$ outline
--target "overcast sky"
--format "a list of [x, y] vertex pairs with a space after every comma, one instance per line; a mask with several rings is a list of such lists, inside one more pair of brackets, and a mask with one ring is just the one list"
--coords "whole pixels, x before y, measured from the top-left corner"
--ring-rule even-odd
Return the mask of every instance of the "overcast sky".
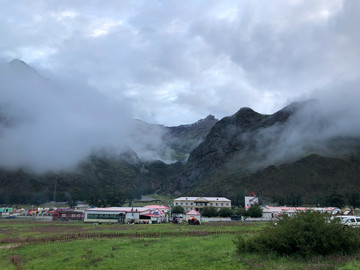
[[[360, 67], [360, 15], [360, 1], [325, 0], [311, 1], [292, 0], [206, 1], [149, 1], [89, 0], [77, 1], [39, 0], [35, 1], [1, 0], [0, 5], [0, 58], [7, 61], [15, 58], [22, 59], [45, 76], [58, 80], [71, 80], [90, 85], [108, 97], [127, 105], [133, 116], [149, 122], [170, 125], [192, 123], [211, 114], [218, 118], [234, 114], [241, 107], [250, 107], [261, 113], [273, 113], [294, 100], [312, 98], [314, 91], [324, 93], [335, 85], [341, 92], [342, 86], [359, 79]], [[357, 83], [352, 91], [358, 91]]]

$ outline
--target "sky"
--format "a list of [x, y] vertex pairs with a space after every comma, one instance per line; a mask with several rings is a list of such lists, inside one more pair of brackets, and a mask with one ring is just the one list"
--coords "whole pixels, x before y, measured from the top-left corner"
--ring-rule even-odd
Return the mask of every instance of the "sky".
[[355, 0], [309, 1], [296, 0], [208, 1], [120, 1], [116, 0], [58, 1], [1, 0], [0, 5], [0, 58], [6, 62], [16, 58], [24, 61], [50, 79], [68, 81], [90, 86], [106, 97], [127, 105], [132, 117], [169, 126], [192, 123], [211, 114], [220, 119], [233, 114], [242, 107], [250, 107], [261, 113], [273, 113], [293, 101], [310, 98], [320, 91], [326, 92], [329, 87], [343, 85], [360, 77], [360, 33], [355, 26], [360, 25], [360, 19], [357, 13], [360, 7], [360, 2]]
[[[263, 131], [277, 139], [270, 153], [278, 153], [278, 160], [286, 160], [290, 150], [297, 158], [310, 145], [338, 136], [360, 136], [360, 106], [360, 33], [357, 27], [360, 23], [360, 0], [332, 0], [304, 1], [300, 0], [202, 1], [147, 1], [89, 0], [85, 1], [27, 0], [0, 0], [0, 166], [15, 168], [26, 166], [39, 172], [72, 168], [94, 151], [121, 152], [132, 148], [142, 160], [160, 159], [159, 151], [171, 156], [171, 150], [163, 148], [162, 130], [155, 127], [145, 131], [134, 124], [133, 119], [169, 126], [193, 123], [211, 114], [219, 119], [233, 114], [243, 107], [249, 107], [260, 113], [271, 114], [296, 101], [317, 99], [317, 106], [299, 113], [285, 129]], [[7, 64], [14, 59], [21, 59], [26, 65], [19, 61]]]

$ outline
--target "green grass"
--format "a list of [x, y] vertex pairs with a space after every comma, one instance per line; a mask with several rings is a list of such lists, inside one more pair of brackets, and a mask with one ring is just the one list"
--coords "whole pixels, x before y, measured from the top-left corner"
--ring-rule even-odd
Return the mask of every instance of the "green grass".
[[156, 224], [123, 224], [125, 225], [114, 224], [110, 225], [105, 223], [101, 225], [95, 226], [92, 224], [80, 222], [53, 222], [33, 221], [32, 222], [0, 220], [0, 240], [15, 238], [19, 239], [47, 237], [48, 236], [69, 234], [78, 233], [102, 233], [119, 232], [124, 233], [147, 232], [173, 232], [196, 231], [259, 231], [266, 223], [209, 223], [199, 226], [192, 226], [185, 224], [174, 224], [170, 223]]
[[[11, 261], [12, 257], [23, 270], [32, 269], [36, 270], [47, 269], [148, 269], [263, 269], [359, 269], [360, 263], [360, 255], [344, 256], [318, 257], [307, 260], [296, 258], [278, 257], [274, 255], [263, 256], [251, 254], [238, 255], [233, 241], [236, 236], [229, 234], [183, 237], [137, 238], [111, 238], [76, 240], [69, 242], [55, 242], [40, 244], [26, 245], [21, 247], [9, 249], [0, 249], [0, 270], [18, 269]], [[48, 223], [32, 223], [0, 222], [0, 230], [9, 229], [14, 226], [17, 231], [25, 235], [40, 229], [47, 230], [46, 235], [52, 235], [69, 226], [68, 231], [91, 229], [103, 232], [112, 232], [116, 231], [127, 232], [156, 232], [167, 231], [172, 232], [194, 230], [210, 231], [215, 230], [231, 231], [238, 230], [247, 230], [255, 233], [264, 227], [264, 223], [255, 223], [249, 224], [239, 223], [235, 226], [225, 223], [220, 223], [197, 226], [169, 224], [147, 225], [111, 225], [105, 224], [98, 226], [76, 222]], [[52, 225], [56, 230], [49, 231]]]
[[360, 263], [358, 257], [342, 257], [316, 258], [307, 261], [299, 259], [277, 257], [272, 255], [263, 257], [249, 254], [238, 256], [232, 243], [233, 235], [218, 235], [216, 236], [173, 238], [142, 239], [122, 239], [84, 240], [62, 243], [58, 242], [47, 244], [34, 245], [0, 251], [0, 269], [16, 269], [11, 260], [12, 256], [17, 255], [22, 269], [46, 270], [55, 269], [358, 269]]
[[[133, 206], [140, 207], [147, 205], [163, 205], [168, 206], [173, 204], [174, 200], [177, 197], [173, 196], [164, 195], [154, 194], [147, 194], [149, 195], [145, 195], [145, 197], [149, 197], [154, 199], [151, 201], [142, 201], [134, 200], [133, 202]], [[123, 205], [124, 206], [128, 206], [128, 202]]]
[[74, 241], [66, 243], [56, 243], [26, 246], [12, 250], [3, 250], [1, 256], [0, 269], [15, 269], [10, 258], [16, 254], [20, 255], [20, 265], [25, 269], [140, 269], [187, 269], [195, 266], [199, 269], [235, 269], [238, 265], [238, 259], [236, 258], [234, 245], [232, 245], [232, 236], [228, 235], [220, 235], [222, 236], [199, 237], [171, 238], [145, 239], [115, 239]]

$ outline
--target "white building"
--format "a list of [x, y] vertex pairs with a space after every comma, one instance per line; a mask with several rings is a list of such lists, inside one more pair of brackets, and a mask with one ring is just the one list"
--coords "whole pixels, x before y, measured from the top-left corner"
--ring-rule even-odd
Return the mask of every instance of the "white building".
[[197, 218], [195, 219], [200, 220], [200, 215], [201, 217], [200, 213], [195, 210], [192, 210], [188, 211], [185, 215], [185, 220], [188, 221], [191, 217], [193, 218]]
[[263, 214], [262, 218], [269, 220], [273, 219], [285, 214], [285, 215], [292, 216], [299, 212], [302, 212], [310, 210], [311, 211], [317, 211], [322, 213], [326, 213], [334, 215], [337, 213], [341, 212], [341, 209], [334, 207], [327, 207], [323, 208], [317, 207], [289, 207], [283, 206], [279, 207], [269, 206], [264, 206], [263, 208], [262, 206]]
[[142, 221], [146, 221], [151, 219], [151, 210], [147, 208], [143, 207], [107, 207], [105, 208], [91, 208], [85, 210], [85, 215], [84, 222], [101, 223], [141, 223]]
[[224, 197], [180, 197], [174, 200], [174, 206], [182, 206], [185, 210], [187, 212], [191, 210], [195, 210], [199, 212], [201, 212], [202, 208], [211, 206], [217, 208], [218, 211], [222, 208], [231, 208], [231, 200], [228, 199]]
[[255, 204], [259, 204], [259, 200], [257, 196], [255, 194], [252, 196], [245, 196], [245, 208], [249, 208], [251, 205]]

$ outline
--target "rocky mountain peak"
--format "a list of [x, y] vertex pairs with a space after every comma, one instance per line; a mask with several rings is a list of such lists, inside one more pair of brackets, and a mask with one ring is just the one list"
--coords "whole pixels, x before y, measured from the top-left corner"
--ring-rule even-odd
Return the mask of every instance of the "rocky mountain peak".
[[9, 67], [17, 74], [21, 76], [28, 76], [26, 77], [32, 76], [41, 77], [37, 71], [26, 63], [26, 62], [23, 61], [18, 59], [14, 59], [8, 63]]
[[218, 120], [214, 117], [216, 116], [210, 115], [209, 115], [205, 118], [201, 120], [206, 121], [215, 121], [213, 120], [217, 121]]
[[10, 64], [8, 65], [17, 66], [24, 66], [29, 67], [25, 62], [19, 59], [14, 59], [8, 63]]

